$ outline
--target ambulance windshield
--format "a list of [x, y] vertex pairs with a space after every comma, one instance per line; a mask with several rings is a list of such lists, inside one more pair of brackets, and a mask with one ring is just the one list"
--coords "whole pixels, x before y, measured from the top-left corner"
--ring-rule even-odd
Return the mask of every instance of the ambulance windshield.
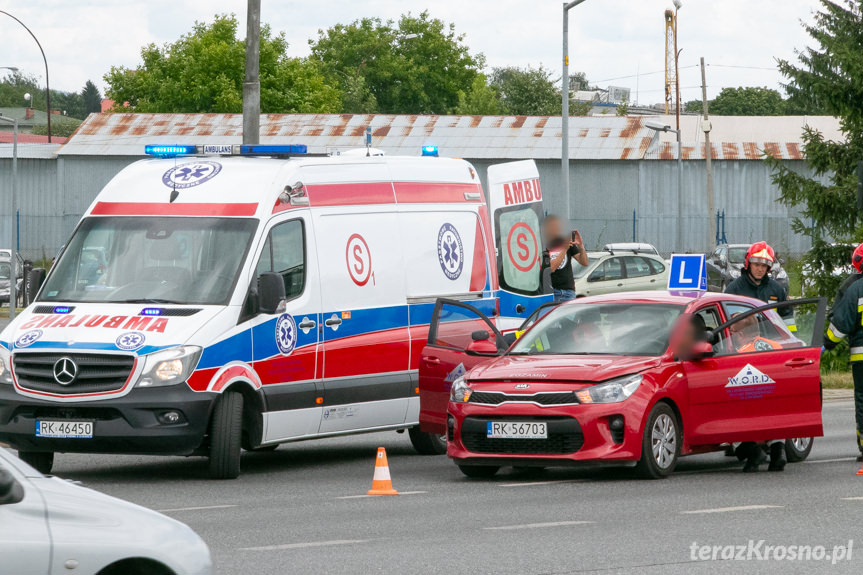
[[90, 217], [81, 223], [47, 279], [39, 297], [40, 301], [130, 303], [226, 304], [229, 299], [257, 225], [257, 220], [249, 219], [194, 217]]

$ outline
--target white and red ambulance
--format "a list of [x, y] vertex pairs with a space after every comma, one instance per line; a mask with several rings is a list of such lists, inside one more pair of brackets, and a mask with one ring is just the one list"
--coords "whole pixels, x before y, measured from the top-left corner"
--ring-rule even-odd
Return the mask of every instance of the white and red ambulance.
[[420, 453], [445, 453], [445, 440], [419, 430], [418, 366], [435, 300], [443, 296], [467, 301], [490, 316], [524, 317], [549, 297], [541, 293], [541, 190], [533, 161], [490, 167], [491, 215], [475, 170], [467, 161], [434, 157], [309, 156], [303, 146], [149, 146], [153, 158], [129, 165], [108, 183], [84, 215], [31, 306], [0, 334], [0, 440], [14, 446], [24, 460], [47, 473], [57, 452], [183, 454], [209, 455], [211, 476], [228, 479], [239, 475], [241, 450], [271, 449], [283, 442], [370, 431], [406, 430]]

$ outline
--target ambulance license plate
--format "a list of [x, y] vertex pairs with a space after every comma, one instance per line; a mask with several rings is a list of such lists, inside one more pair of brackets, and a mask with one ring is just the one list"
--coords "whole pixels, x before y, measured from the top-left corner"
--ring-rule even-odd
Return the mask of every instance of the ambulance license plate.
[[79, 421], [37, 421], [35, 433], [36, 437], [57, 438], [93, 438], [93, 422]]
[[547, 424], [544, 422], [499, 422], [489, 421], [487, 424], [487, 438], [492, 439], [547, 439]]

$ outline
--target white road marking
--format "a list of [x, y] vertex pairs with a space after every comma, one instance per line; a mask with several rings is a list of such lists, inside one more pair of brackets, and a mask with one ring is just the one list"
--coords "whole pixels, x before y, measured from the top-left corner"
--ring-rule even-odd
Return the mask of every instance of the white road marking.
[[180, 508], [164, 509], [160, 509], [155, 511], [162, 513], [174, 512], [203, 510], [220, 509], [233, 508], [238, 506], [233, 504], [231, 505], [224, 505], [202, 506]]
[[562, 521], [558, 522], [536, 523], [503, 526], [489, 527], [482, 528], [485, 530], [507, 530], [530, 529], [540, 528], [557, 527], [577, 525], [592, 524], [592, 521]]
[[863, 501], [863, 497], [848, 497], [844, 498], [840, 498], [843, 500], [848, 501]]
[[332, 540], [328, 541], [309, 542], [301, 543], [295, 543], [276, 545], [244, 548], [240, 548], [240, 550], [247, 551], [261, 551], [284, 550], [308, 548], [364, 543], [370, 540]]
[[[343, 496], [337, 497], [334, 499], [356, 499], [365, 498], [378, 497], [379, 496], [365, 494], [361, 495]], [[424, 494], [428, 492], [427, 491], [403, 491], [398, 494], [403, 495]]]
[[857, 459], [854, 457], [848, 457], [844, 458], [823, 459], [815, 460], [806, 460], [805, 463], [815, 464], [822, 463], [828, 463], [841, 462], [854, 461]]
[[745, 506], [740, 506], [717, 508], [696, 510], [682, 511], [681, 514], [700, 514], [719, 513], [739, 511], [759, 510], [777, 508], [782, 508], [785, 506], [775, 505], [749, 505]]
[[498, 484], [499, 487], [516, 487], [537, 486], [565, 483], [582, 482], [586, 481], [582, 479], [574, 479], [572, 480], [554, 480], [542, 481], [528, 482], [510, 483]]

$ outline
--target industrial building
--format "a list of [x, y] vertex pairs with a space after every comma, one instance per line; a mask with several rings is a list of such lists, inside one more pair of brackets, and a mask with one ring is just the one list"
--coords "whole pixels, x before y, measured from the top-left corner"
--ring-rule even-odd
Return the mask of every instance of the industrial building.
[[[310, 152], [338, 154], [346, 150], [365, 146], [366, 128], [371, 127], [372, 146], [392, 155], [419, 155], [423, 145], [435, 144], [443, 156], [463, 157], [473, 163], [485, 184], [486, 167], [497, 162], [534, 158], [540, 171], [546, 210], [559, 215], [581, 231], [590, 249], [614, 241], [641, 241], [655, 244], [661, 252], [710, 251], [715, 240], [708, 237], [707, 193], [701, 117], [681, 116], [682, 162], [677, 162], [675, 134], [648, 128], [647, 121], [675, 124], [672, 116], [591, 116], [570, 118], [570, 191], [560, 190], [561, 117], [475, 116], [264, 114], [261, 118], [261, 143], [306, 144]], [[240, 114], [159, 114], [105, 113], [91, 114], [64, 145], [19, 145], [17, 200], [20, 222], [19, 246], [26, 258], [51, 257], [64, 242], [100, 188], [125, 166], [144, 157], [144, 144], [240, 144], [242, 120]], [[713, 116], [711, 136], [716, 209], [725, 213], [725, 234], [728, 242], [770, 241], [781, 254], [796, 255], [809, 249], [808, 238], [793, 233], [790, 222], [795, 213], [780, 203], [762, 155], [767, 151], [801, 172], [809, 171], [802, 154], [801, 133], [806, 125], [822, 131], [827, 139], [842, 140], [838, 120], [830, 117], [727, 117]], [[11, 145], [0, 143], [0, 244], [8, 243], [10, 236]]]

